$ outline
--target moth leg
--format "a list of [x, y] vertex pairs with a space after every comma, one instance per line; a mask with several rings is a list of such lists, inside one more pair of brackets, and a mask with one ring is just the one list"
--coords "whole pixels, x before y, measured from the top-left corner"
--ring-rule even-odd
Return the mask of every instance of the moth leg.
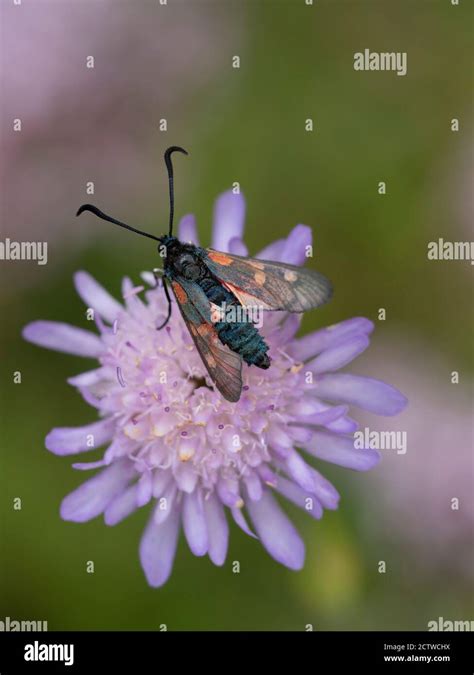
[[155, 281], [155, 285], [156, 286], [152, 287], [156, 289], [159, 285], [160, 278], [161, 279], [163, 279], [163, 284], [164, 286], [164, 281], [163, 277], [165, 271], [160, 268], [154, 268], [152, 271]]
[[[172, 302], [169, 293], [168, 287], [164, 276], [161, 277], [163, 285], [163, 286], [168, 304], [168, 311], [167, 316], [164, 322], [159, 326], [157, 326], [156, 330], [160, 330], [164, 328], [169, 321], [171, 316], [172, 310]], [[152, 271], [155, 273], [155, 270]]]

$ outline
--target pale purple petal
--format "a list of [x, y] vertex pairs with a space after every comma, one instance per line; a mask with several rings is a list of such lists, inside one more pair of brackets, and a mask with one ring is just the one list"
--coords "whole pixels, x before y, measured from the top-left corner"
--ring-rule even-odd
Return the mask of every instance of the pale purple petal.
[[344, 405], [342, 406], [330, 406], [318, 413], [295, 415], [295, 418], [302, 424], [313, 426], [328, 426], [345, 415], [348, 410], [348, 406]]
[[253, 471], [249, 471], [243, 478], [250, 500], [257, 501], [261, 498], [263, 489], [261, 481], [259, 476], [257, 472]]
[[[313, 467], [309, 467], [313, 482], [312, 487], [311, 494], [315, 496], [322, 506], [327, 509], [336, 510], [340, 499], [340, 495], [331, 483], [315, 469]], [[272, 482], [271, 486], [277, 489], [282, 478], [281, 472], [276, 479]], [[287, 468], [282, 460], [277, 463], [277, 465], [284, 473], [288, 474]]]
[[[267, 464], [263, 463], [257, 467], [258, 473], [262, 479], [265, 484], [273, 488], [277, 487], [279, 477]], [[283, 465], [277, 462], [273, 468], [283, 468]]]
[[111, 526], [115, 525], [123, 520], [137, 509], [137, 484], [135, 483], [113, 499], [104, 511], [104, 518], [105, 524]]
[[314, 494], [320, 502], [324, 508], [332, 510], [337, 509], [340, 498], [339, 494], [332, 484], [316, 470], [312, 467], [311, 471], [313, 475], [315, 488]]
[[78, 293], [86, 305], [96, 311], [107, 321], [111, 323], [116, 319], [118, 315], [123, 309], [122, 305], [105, 290], [91, 275], [84, 271], [79, 271], [74, 276], [75, 287]]
[[204, 512], [202, 494], [195, 489], [191, 494], [185, 494], [183, 500], [182, 514], [183, 520], [183, 528], [190, 548], [194, 555], [199, 556], [205, 555], [208, 550], [209, 542], [206, 517]]
[[245, 212], [245, 201], [242, 194], [234, 194], [231, 189], [219, 196], [215, 203], [213, 223], [212, 242], [212, 248], [219, 251], [228, 252], [229, 241], [235, 237], [241, 238], [244, 230]]
[[86, 482], [63, 499], [60, 510], [61, 516], [64, 520], [78, 522], [85, 522], [95, 517], [104, 511], [113, 498], [122, 492], [136, 472], [133, 464], [128, 460], [121, 460], [114, 463]]
[[94, 470], [92, 469], [100, 468], [107, 465], [105, 458], [97, 461], [91, 462], [80, 462], [72, 464], [72, 468], [83, 471]]
[[89, 405], [99, 410], [102, 409], [103, 404], [100, 398], [98, 398], [90, 392], [88, 388], [82, 387], [78, 389], [80, 394]]
[[258, 539], [258, 538], [253, 532], [250, 528], [240, 508], [235, 507], [231, 509], [231, 513], [233, 518], [235, 522], [245, 533], [253, 538]]
[[101, 382], [105, 379], [110, 379], [110, 368], [99, 368], [81, 373], [81, 374], [68, 378], [67, 381], [70, 384], [77, 387], [86, 387], [92, 386]]
[[359, 423], [348, 416], [344, 415], [333, 421], [326, 424], [325, 427], [329, 430], [342, 434], [351, 434], [359, 429]]
[[323, 513], [323, 509], [320, 503], [314, 493], [310, 493], [304, 490], [290, 481], [280, 476], [276, 488], [277, 491], [294, 504], [301, 508], [315, 519], [320, 519]]
[[407, 399], [397, 389], [379, 380], [345, 373], [336, 373], [319, 376], [311, 392], [322, 398], [337, 403], [347, 403], [380, 415], [390, 416], [398, 414], [406, 407]]
[[256, 502], [248, 500], [246, 506], [262, 544], [273, 558], [290, 569], [299, 570], [304, 566], [305, 546], [300, 536], [295, 528], [269, 491], [265, 490], [260, 501]]
[[229, 484], [229, 482], [221, 478], [218, 482], [216, 488], [217, 488], [217, 492], [222, 503], [232, 508], [239, 508], [243, 505], [243, 501], [239, 494], [234, 490], [232, 485]]
[[302, 319], [302, 314], [289, 314], [285, 320], [269, 335], [269, 342], [272, 346], [272, 348], [286, 346], [291, 341], [298, 330]]
[[166, 488], [161, 496], [156, 500], [156, 504], [153, 515], [154, 520], [156, 524], [163, 522], [168, 518], [173, 511], [176, 499], [177, 491], [176, 485], [174, 483], [170, 483]]
[[64, 323], [49, 321], [36, 321], [27, 325], [22, 332], [23, 338], [37, 345], [50, 349], [75, 355], [87, 357], [99, 357], [104, 351], [104, 346], [99, 337], [91, 332]]
[[80, 427], [67, 427], [55, 428], [46, 436], [45, 445], [48, 450], [58, 455], [68, 455], [92, 450], [97, 448], [112, 439], [116, 424], [114, 418], [107, 418], [94, 423]]
[[305, 370], [311, 371], [314, 374], [320, 374], [335, 371], [340, 369], [352, 361], [368, 347], [370, 343], [369, 337], [360, 333], [325, 350], [305, 366]]
[[155, 587], [160, 587], [167, 581], [171, 573], [175, 556], [177, 546], [179, 531], [179, 511], [173, 508], [171, 513], [165, 521], [159, 524], [151, 517], [142, 538], [140, 545], [140, 559], [145, 575], [150, 586]]
[[299, 224], [291, 231], [285, 242], [284, 248], [280, 258], [282, 262], [294, 265], [303, 265], [307, 260], [306, 251], [307, 251], [306, 247], [312, 245], [312, 230], [307, 226]]
[[354, 438], [342, 436], [323, 431], [318, 431], [314, 433], [313, 437], [304, 447], [305, 450], [315, 457], [347, 468], [359, 471], [366, 471], [371, 469], [380, 461], [380, 455], [376, 450], [370, 449], [359, 449], [354, 447]]
[[303, 337], [298, 339], [289, 348], [287, 352], [299, 361], [306, 361], [326, 349], [346, 338], [360, 334], [364, 335], [368, 335], [373, 331], [374, 325], [371, 321], [363, 317], [356, 317], [311, 333]]
[[301, 443], [307, 442], [311, 439], [313, 432], [311, 428], [307, 426], [288, 426], [288, 432], [293, 440], [295, 445], [296, 446]]
[[144, 471], [141, 475], [137, 483], [137, 491], [136, 495], [137, 501], [137, 506], [141, 507], [147, 504], [150, 500], [152, 496], [153, 479], [153, 475], [151, 471]]
[[207, 525], [207, 529], [209, 542], [209, 556], [214, 564], [220, 566], [224, 564], [227, 553], [229, 534], [229, 529], [223, 506], [213, 492], [204, 502], [204, 508]]
[[194, 244], [198, 246], [199, 244], [195, 215], [189, 214], [182, 217], [178, 225], [178, 238], [183, 242], [189, 242]]
[[248, 250], [243, 240], [238, 237], [233, 237], [229, 242], [228, 248], [228, 252], [234, 255], [243, 256], [248, 256]]
[[296, 483], [305, 491], [314, 493], [315, 489], [314, 479], [311, 471], [311, 467], [305, 462], [297, 451], [291, 450], [287, 458], [282, 461], [286, 472], [293, 480]]
[[285, 249], [286, 239], [280, 239], [273, 242], [267, 246], [262, 249], [255, 257], [264, 260], [279, 262], [282, 256]]
[[171, 472], [166, 470], [159, 470], [155, 471], [153, 481], [153, 489], [152, 487], [154, 497], [161, 497], [164, 493], [169, 483], [171, 482], [172, 478]]

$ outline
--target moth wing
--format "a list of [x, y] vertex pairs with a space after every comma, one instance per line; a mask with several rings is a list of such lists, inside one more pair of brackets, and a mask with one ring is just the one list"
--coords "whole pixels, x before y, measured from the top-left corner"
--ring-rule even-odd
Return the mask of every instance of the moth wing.
[[239, 400], [242, 388], [242, 357], [221, 342], [214, 326], [211, 322], [210, 306], [207, 298], [202, 290], [196, 285], [179, 277], [179, 281], [173, 279], [171, 286], [186, 325], [211, 379], [224, 398], [232, 403]]
[[260, 306], [268, 310], [281, 310], [293, 312], [303, 312], [320, 306], [328, 301], [332, 294], [332, 286], [327, 278], [313, 270], [283, 263], [256, 259], [223, 253], [209, 249], [202, 249], [201, 257], [210, 270], [237, 298], [243, 306]]

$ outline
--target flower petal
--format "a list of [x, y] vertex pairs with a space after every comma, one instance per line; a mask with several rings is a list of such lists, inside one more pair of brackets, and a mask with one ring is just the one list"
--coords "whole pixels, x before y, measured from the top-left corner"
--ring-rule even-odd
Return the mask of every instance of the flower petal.
[[280, 258], [282, 262], [294, 265], [302, 265], [307, 261], [306, 251], [306, 247], [312, 245], [312, 230], [307, 226], [299, 224], [292, 230], [287, 238]]
[[314, 433], [313, 437], [304, 447], [305, 450], [315, 457], [347, 468], [359, 471], [366, 471], [371, 469], [380, 461], [380, 455], [376, 450], [370, 449], [359, 449], [354, 447], [354, 438], [343, 436], [322, 431], [318, 431]]
[[231, 189], [222, 194], [216, 201], [214, 211], [212, 239], [212, 248], [219, 251], [228, 252], [229, 241], [235, 237], [241, 238], [244, 230], [245, 210], [245, 201], [242, 194], [234, 194]]
[[175, 503], [177, 491], [176, 485], [174, 483], [170, 483], [166, 488], [162, 495], [156, 500], [156, 504], [153, 515], [154, 520], [156, 524], [159, 524], [167, 519], [173, 511]]
[[189, 242], [194, 244], [198, 246], [199, 244], [195, 215], [189, 214], [182, 217], [178, 225], [178, 238], [183, 242]]
[[137, 491], [136, 495], [137, 501], [137, 506], [141, 507], [147, 504], [150, 500], [152, 496], [153, 479], [153, 475], [151, 471], [143, 471], [137, 483]]
[[[339, 406], [328, 406], [320, 412], [309, 414], [301, 414], [299, 415], [295, 413], [295, 417], [298, 421], [293, 424], [303, 424], [312, 427], [318, 425], [327, 426], [345, 415], [348, 410], [348, 406], [344, 405]], [[302, 408], [304, 410], [308, 409], [303, 401]], [[293, 409], [296, 409], [296, 403]]]
[[36, 321], [25, 326], [22, 332], [23, 338], [32, 343], [49, 349], [85, 357], [97, 357], [104, 352], [104, 346], [98, 336], [88, 331], [64, 323], [49, 321]]
[[201, 556], [207, 554], [209, 543], [206, 519], [202, 502], [202, 494], [195, 489], [191, 494], [185, 494], [183, 500], [182, 516], [183, 520], [183, 528], [190, 548], [194, 555]]
[[67, 381], [70, 384], [76, 387], [89, 387], [104, 381], [105, 380], [110, 379], [110, 369], [105, 367], [101, 367], [96, 369], [84, 372], [72, 377], [68, 378]]
[[80, 462], [72, 464], [72, 468], [83, 471], [87, 471], [102, 467], [107, 465], [104, 458], [94, 462]]
[[135, 483], [113, 499], [106, 508], [104, 512], [104, 518], [105, 524], [111, 526], [115, 525], [123, 520], [137, 509], [137, 484]]
[[258, 539], [258, 537], [253, 533], [248, 524], [240, 508], [235, 507], [231, 509], [231, 513], [234, 520], [237, 525], [248, 535], [253, 538]]
[[298, 330], [302, 319], [302, 314], [289, 314], [276, 328], [276, 329], [269, 334], [269, 342], [274, 350], [276, 347], [284, 347], [291, 341]]
[[143, 535], [140, 545], [140, 559], [145, 575], [150, 586], [155, 587], [160, 587], [167, 581], [171, 573], [175, 556], [177, 546], [179, 530], [179, 511], [174, 508], [167, 519], [158, 525], [151, 517]]
[[248, 256], [248, 251], [247, 247], [241, 238], [237, 237], [233, 237], [229, 242], [228, 246], [228, 250], [231, 254], [235, 255], [244, 256]]
[[204, 500], [204, 508], [207, 525], [207, 529], [209, 541], [209, 556], [214, 564], [220, 566], [224, 564], [227, 553], [229, 534], [229, 529], [223, 506], [213, 492], [208, 499]]
[[305, 361], [310, 358], [331, 347], [342, 340], [359, 334], [368, 335], [373, 331], [374, 325], [371, 321], [363, 317], [356, 317], [311, 333], [303, 337], [296, 340], [288, 350], [291, 356], [300, 361]]
[[398, 414], [406, 407], [407, 399], [397, 389], [379, 380], [345, 373], [335, 373], [318, 377], [315, 387], [310, 391], [319, 397], [338, 403], [348, 403], [380, 415], [390, 416]]
[[338, 506], [340, 498], [339, 494], [332, 484], [326, 479], [316, 470], [312, 467], [311, 471], [313, 475], [315, 488], [314, 493], [317, 498], [325, 509], [336, 510]]
[[298, 484], [301, 488], [307, 492], [314, 493], [315, 489], [314, 478], [311, 471], [311, 467], [304, 461], [299, 453], [292, 449], [287, 457], [282, 462], [285, 468], [286, 473], [290, 476], [293, 481]]
[[323, 509], [320, 503], [313, 493], [309, 493], [290, 481], [280, 476], [276, 488], [277, 492], [281, 494], [287, 499], [304, 510], [315, 519], [320, 519], [323, 513]]
[[263, 260], [272, 261], [276, 262], [281, 261], [281, 257], [284, 251], [285, 247], [286, 239], [280, 239], [273, 242], [260, 251], [255, 257]]
[[257, 501], [261, 498], [263, 489], [262, 487], [262, 483], [258, 474], [256, 471], [248, 471], [246, 475], [243, 478], [249, 497], [252, 501]]
[[91, 275], [84, 271], [78, 271], [74, 276], [74, 281], [77, 292], [87, 306], [92, 308], [96, 311], [107, 321], [111, 323], [116, 319], [118, 315], [123, 309], [122, 305], [105, 290]]
[[87, 481], [63, 499], [60, 509], [61, 517], [65, 520], [77, 522], [85, 522], [95, 517], [104, 511], [114, 497], [122, 492], [130, 480], [136, 473], [133, 464], [128, 460], [119, 460]]
[[47, 449], [57, 455], [68, 455], [93, 450], [111, 440], [116, 426], [116, 421], [110, 417], [94, 423], [80, 427], [69, 427], [55, 428], [46, 436], [45, 445]]
[[337, 419], [324, 425], [328, 430], [336, 432], [342, 434], [351, 434], [359, 429], [359, 423], [348, 416], [344, 415]]
[[293, 570], [299, 570], [304, 566], [305, 548], [303, 541], [295, 528], [269, 491], [265, 490], [261, 499], [257, 502], [248, 500], [246, 506], [263, 546], [275, 560]]
[[357, 334], [325, 350], [314, 359], [305, 365], [305, 370], [309, 370], [314, 374], [320, 374], [338, 370], [352, 361], [368, 347], [370, 343], [369, 337], [363, 334]]

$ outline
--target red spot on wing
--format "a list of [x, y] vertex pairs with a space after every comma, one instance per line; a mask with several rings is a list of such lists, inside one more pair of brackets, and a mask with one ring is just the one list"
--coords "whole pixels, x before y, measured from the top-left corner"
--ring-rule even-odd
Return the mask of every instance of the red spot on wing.
[[172, 285], [173, 289], [177, 299], [179, 303], [184, 304], [187, 302], [187, 295], [185, 291], [181, 285], [177, 282], [173, 280]]
[[221, 252], [215, 251], [209, 251], [208, 256], [212, 261], [218, 264], [225, 266], [231, 265], [233, 261], [232, 258]]

